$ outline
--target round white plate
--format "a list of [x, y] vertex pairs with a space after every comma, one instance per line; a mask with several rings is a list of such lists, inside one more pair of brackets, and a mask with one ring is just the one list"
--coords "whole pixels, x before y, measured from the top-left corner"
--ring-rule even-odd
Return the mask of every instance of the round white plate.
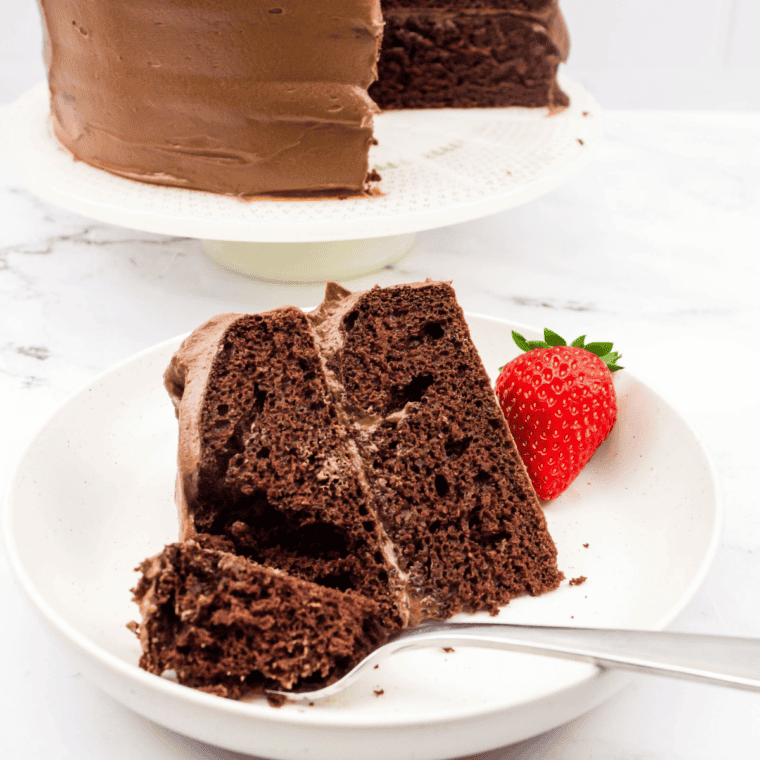
[[516, 206], [558, 187], [586, 163], [598, 132], [600, 109], [591, 96], [575, 83], [561, 76], [561, 85], [571, 98], [570, 107], [549, 117], [546, 109], [437, 109], [385, 112], [375, 119], [375, 133], [379, 143], [371, 153], [371, 162], [382, 174], [382, 197], [346, 200], [296, 201], [245, 201], [200, 191], [155, 186], [122, 178], [77, 161], [58, 144], [49, 127], [49, 97], [46, 83], [41, 83], [11, 105], [4, 118], [0, 137], [23, 182], [36, 194], [68, 209], [97, 220], [151, 232], [212, 240], [281, 243], [361, 240], [408, 234], [474, 219]]
[[[398, 654], [338, 698], [310, 707], [288, 705], [276, 710], [261, 699], [238, 702], [199, 693], [138, 669], [139, 643], [124, 625], [138, 615], [129, 590], [138, 580], [133, 567], [177, 538], [173, 497], [177, 429], [172, 406], [162, 386], [162, 372], [181, 341], [180, 337], [151, 348], [107, 372], [76, 394], [47, 423], [24, 454], [10, 486], [3, 526], [11, 562], [26, 592], [77, 660], [82, 672], [117, 700], [169, 729], [218, 746], [278, 760], [402, 760], [430, 760], [475, 754], [538, 734], [583, 713], [619, 689], [620, 677], [585, 664], [506, 652], [461, 648], [449, 653], [436, 649]], [[501, 620], [540, 624], [661, 629], [668, 625], [695, 594], [717, 549], [722, 514], [713, 470], [698, 436], [668, 404], [625, 369], [615, 375], [620, 414], [613, 432], [575, 483], [558, 499], [544, 505], [566, 580], [557, 591], [541, 597], [516, 599], [500, 612]], [[518, 353], [509, 335], [512, 328], [538, 338], [532, 329], [488, 317], [467, 315], [473, 336], [486, 366], [494, 378], [498, 367]], [[567, 581], [582, 574], [588, 581], [572, 588]]]

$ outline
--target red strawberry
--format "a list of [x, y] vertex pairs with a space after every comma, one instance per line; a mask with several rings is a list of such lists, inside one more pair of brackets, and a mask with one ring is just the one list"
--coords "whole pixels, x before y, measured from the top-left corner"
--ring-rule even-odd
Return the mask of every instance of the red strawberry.
[[582, 336], [569, 345], [558, 335], [546, 328], [544, 341], [528, 341], [516, 332], [512, 333], [515, 342], [525, 353], [502, 367], [494, 389], [536, 493], [543, 499], [554, 499], [571, 484], [612, 429], [617, 414], [616, 399], [611, 373], [621, 368], [616, 363], [621, 354], [612, 351], [612, 343], [584, 343], [586, 336]]

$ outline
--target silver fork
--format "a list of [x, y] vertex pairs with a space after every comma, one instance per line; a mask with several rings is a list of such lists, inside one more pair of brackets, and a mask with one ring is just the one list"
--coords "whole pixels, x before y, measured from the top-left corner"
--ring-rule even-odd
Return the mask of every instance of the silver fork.
[[425, 624], [396, 633], [382, 646], [375, 650], [338, 681], [321, 689], [308, 692], [270, 692], [297, 702], [314, 702], [336, 695], [386, 658], [397, 652], [418, 648], [463, 646], [502, 649], [557, 657], [590, 663], [606, 669], [614, 669], [666, 676], [760, 692], [760, 639], [671, 632], [558, 627], [491, 623], [448, 623]]

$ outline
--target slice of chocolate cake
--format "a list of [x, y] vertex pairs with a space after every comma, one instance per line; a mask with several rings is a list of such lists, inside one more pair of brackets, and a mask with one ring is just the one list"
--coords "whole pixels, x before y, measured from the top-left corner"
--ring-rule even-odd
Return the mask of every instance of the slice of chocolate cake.
[[385, 635], [378, 622], [380, 616], [377, 605], [369, 599], [288, 577], [280, 571], [269, 569], [227, 551], [223, 540], [200, 536], [193, 540], [169, 545], [159, 554], [143, 562], [139, 568], [143, 573], [133, 594], [142, 614], [142, 623], [130, 625], [140, 638], [143, 650], [139, 666], [158, 675], [174, 672], [179, 683], [225, 697], [236, 698], [249, 691], [260, 692], [266, 689], [314, 688], [337, 680], [382, 641]]
[[[431, 281], [354, 293], [329, 283], [324, 303], [308, 316], [292, 306], [257, 315], [222, 315], [211, 320], [186, 339], [165, 372], [165, 382], [180, 420], [177, 495], [182, 544], [143, 564], [144, 579], [135, 592], [146, 619], [140, 627], [144, 651], [142, 665], [153, 672], [176, 669], [182, 682], [234, 696], [234, 679], [251, 689], [269, 679], [289, 688], [310, 678], [330, 678], [360, 658], [388, 632], [427, 619], [445, 619], [461, 611], [494, 613], [516, 596], [542, 594], [557, 587], [563, 577], [541, 507], [526, 474], [451, 286]], [[334, 634], [355, 652], [321, 652], [318, 664], [278, 655], [274, 665], [267, 654], [252, 652], [247, 660], [223, 629], [218, 644], [205, 622], [192, 637], [185, 636], [183, 609], [193, 610], [217, 580], [224, 592], [214, 604], [238, 609], [241, 629], [259, 624], [242, 614], [248, 604], [260, 605], [255, 595], [226, 600], [236, 582], [229, 577], [232, 571], [245, 574], [246, 583], [275, 584], [279, 596], [294, 582], [297, 588], [323, 589], [337, 606], [342, 598], [364, 633]], [[291, 606], [267, 607], [279, 652], [296, 653], [303, 634], [290, 619], [304, 606], [296, 599]], [[236, 634], [246, 648], [272, 645], [254, 630]], [[244, 665], [214, 669], [200, 647]], [[211, 557], [195, 544], [223, 540], [225, 557]], [[210, 620], [226, 620], [229, 614], [209, 607]], [[176, 577], [181, 563], [192, 563], [192, 571]], [[304, 612], [307, 629], [315, 618]], [[181, 579], [203, 576], [203, 583]], [[262, 580], [274, 568], [274, 580]]]
[[334, 284], [328, 287], [326, 300], [311, 317], [344, 423], [357, 443], [380, 521], [395, 548], [395, 557], [406, 580], [412, 604], [412, 620], [449, 617], [460, 611], [496, 610], [516, 596], [541, 594], [557, 587], [563, 576], [556, 566], [556, 549], [548, 532], [544, 515], [518, 454], [452, 288], [447, 283], [428, 283], [351, 293]]

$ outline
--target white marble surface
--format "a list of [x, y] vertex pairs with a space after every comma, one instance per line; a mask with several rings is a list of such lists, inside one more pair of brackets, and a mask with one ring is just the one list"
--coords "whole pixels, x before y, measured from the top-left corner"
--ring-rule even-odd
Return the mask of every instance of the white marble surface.
[[[760, 637], [760, 506], [756, 482], [760, 405], [757, 394], [760, 255], [760, 114], [614, 111], [605, 115], [605, 133], [592, 164], [564, 187], [521, 208], [469, 223], [421, 234], [416, 248], [398, 265], [348, 284], [355, 288], [427, 278], [452, 279], [465, 309], [615, 342], [630, 369], [673, 403], [707, 441], [722, 483], [727, 517], [722, 545], [705, 585], [674, 628]], [[145, 234], [93, 222], [41, 201], [25, 190], [0, 158], [0, 483], [9, 479], [15, 458], [40, 424], [73, 391], [113, 363], [166, 338], [190, 330], [214, 313], [229, 310], [258, 310], [286, 303], [313, 304], [321, 298], [321, 287], [274, 285], [248, 280], [213, 266], [195, 240]], [[84, 680], [26, 601], [2, 553], [0, 575], [4, 625], [0, 626], [0, 732], [3, 758], [127, 758], [228, 760], [243, 757], [182, 739], [127, 711]], [[636, 677], [631, 687], [584, 717], [533, 740], [478, 756], [482, 760], [621, 760], [699, 760], [755, 757], [760, 736], [760, 695], [674, 681]]]

